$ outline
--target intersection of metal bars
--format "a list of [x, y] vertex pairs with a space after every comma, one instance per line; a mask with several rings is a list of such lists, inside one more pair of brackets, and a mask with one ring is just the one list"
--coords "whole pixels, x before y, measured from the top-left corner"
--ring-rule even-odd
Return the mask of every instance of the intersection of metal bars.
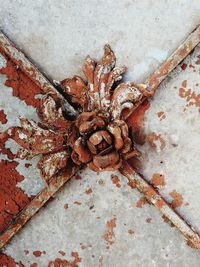
[[[149, 203], [153, 204], [184, 236], [189, 243], [193, 247], [200, 250], [200, 237], [191, 226], [187, 224], [181, 216], [177, 214], [156, 190], [153, 186], [148, 183], [143, 177], [135, 172], [127, 162], [119, 171], [127, 178], [129, 182], [134, 182], [138, 190], [145, 196]], [[49, 181], [49, 185], [40, 191], [28, 205], [23, 209], [3, 232], [0, 236], [0, 248], [2, 248], [43, 205], [79, 170], [77, 166], [72, 165], [59, 175], [54, 177]], [[167, 77], [170, 72], [176, 68], [181, 61], [183, 61], [200, 42], [200, 24], [196, 28], [180, 46], [175, 51], [156, 71], [154, 71], [146, 81], [146, 84], [150, 93], [154, 93], [157, 89], [162, 81]], [[56, 94], [58, 97], [63, 98], [50, 82], [42, 74], [28, 59], [22, 52], [18, 50], [12, 42], [0, 31], [0, 51], [6, 54], [30, 79], [41, 88], [44, 93]], [[146, 99], [143, 97], [142, 101]]]

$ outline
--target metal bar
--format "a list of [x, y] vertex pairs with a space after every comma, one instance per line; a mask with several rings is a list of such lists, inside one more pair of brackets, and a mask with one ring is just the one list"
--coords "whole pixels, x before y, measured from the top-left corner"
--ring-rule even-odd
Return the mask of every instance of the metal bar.
[[[145, 83], [147, 86], [148, 91], [153, 95], [151, 96], [153, 96], [161, 83], [169, 74], [172, 71], [188, 56], [191, 52], [200, 42], [200, 25], [198, 25], [195, 29], [179, 47], [174, 51], [170, 57], [153, 72], [148, 78]], [[125, 120], [129, 117], [138, 106], [144, 102], [147, 97], [144, 96], [130, 111], [125, 114], [124, 118]]]
[[30, 202], [7, 228], [2, 234], [0, 237], [0, 249], [5, 246], [8, 241], [24, 226], [27, 221], [31, 219], [32, 216], [36, 214], [43, 205], [61, 188], [74, 174], [78, 171], [80, 167], [73, 165], [71, 165], [61, 174], [57, 176], [52, 178], [47, 186]]
[[188, 242], [190, 244], [195, 248], [199, 250], [200, 250], [200, 237], [184, 220], [181, 216], [176, 213], [164, 199], [142, 176], [135, 172], [127, 162], [125, 162], [123, 166], [120, 170], [121, 173], [127, 178], [129, 182], [133, 182], [138, 190], [144, 195], [146, 199], [158, 209], [183, 235]]
[[56, 96], [56, 98], [62, 99], [63, 102], [67, 112], [72, 115], [77, 115], [77, 113], [75, 110], [68, 102], [48, 80], [30, 61], [12, 42], [6, 37], [4, 33], [0, 31], [0, 52], [2, 52], [6, 54], [9, 58], [11, 58], [14, 63], [35, 83], [46, 93]]
[[148, 85], [149, 91], [150, 89], [154, 94], [158, 87], [161, 83], [168, 75], [168, 74], [178, 66], [180, 62], [184, 60], [193, 49], [199, 44], [200, 40], [200, 25], [198, 25], [195, 29], [187, 38], [173, 53], [157, 70], [153, 72], [147, 80], [146, 83]]

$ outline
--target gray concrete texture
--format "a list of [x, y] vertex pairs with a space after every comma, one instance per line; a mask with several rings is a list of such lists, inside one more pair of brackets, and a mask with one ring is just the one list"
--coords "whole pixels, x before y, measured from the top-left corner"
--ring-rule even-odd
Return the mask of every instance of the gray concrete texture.
[[[125, 79], [143, 82], [152, 71], [156, 69], [187, 36], [200, 21], [200, 0], [152, 1], [148, 0], [98, 1], [60, 1], [52, 0], [4, 1], [0, 0], [0, 27], [31, 59], [50, 79], [60, 80], [77, 74], [82, 76], [81, 69], [84, 58], [88, 54], [97, 59], [101, 56], [103, 45], [108, 42], [116, 53], [118, 65], [124, 64], [129, 68]], [[98, 174], [88, 170], [80, 172], [81, 180], [72, 179], [55, 196], [12, 240], [3, 251], [17, 262], [21, 261], [25, 267], [35, 263], [40, 267], [44, 267], [57, 258], [70, 260], [72, 252], [77, 252], [81, 261], [77, 266], [92, 267], [121, 267], [200, 266], [200, 253], [187, 246], [179, 232], [167, 224], [155, 208], [147, 204], [138, 209], [138, 201], [141, 197], [140, 193], [128, 187], [125, 179], [118, 173], [120, 188], [113, 184], [110, 172]], [[180, 66], [168, 77], [150, 103], [150, 107], [145, 116], [144, 131], [147, 136], [155, 133], [159, 138], [147, 143], [139, 148], [143, 153], [142, 172], [149, 181], [156, 172], [165, 176], [166, 186], [159, 191], [168, 201], [172, 201], [173, 191], [181, 195], [182, 204], [177, 211], [200, 232], [200, 217], [199, 206], [200, 184], [199, 149], [200, 143], [199, 108], [194, 99], [194, 104], [188, 105], [187, 97], [181, 96], [180, 91], [183, 81], [187, 79], [186, 90], [190, 89], [197, 97], [200, 92], [199, 82], [200, 66], [196, 64], [200, 51], [198, 46], [192, 55], [185, 60], [188, 67], [183, 71]], [[21, 115], [36, 119], [35, 108], [27, 107], [20, 99], [12, 97], [12, 89], [4, 88], [5, 77], [1, 74], [0, 79], [1, 94], [0, 101], [8, 116], [8, 122], [4, 128], [17, 123], [17, 116]], [[19, 185], [29, 196], [38, 192], [44, 185], [35, 167], [37, 159], [33, 159], [33, 169], [25, 170], [23, 161], [17, 166], [18, 170], [25, 178]], [[18, 147], [10, 140], [7, 144], [13, 151]], [[33, 251], [46, 251], [39, 257], [35, 257]], [[63, 256], [58, 251], [63, 251], [67, 254]], [[1, 56], [0, 65], [5, 63]]]

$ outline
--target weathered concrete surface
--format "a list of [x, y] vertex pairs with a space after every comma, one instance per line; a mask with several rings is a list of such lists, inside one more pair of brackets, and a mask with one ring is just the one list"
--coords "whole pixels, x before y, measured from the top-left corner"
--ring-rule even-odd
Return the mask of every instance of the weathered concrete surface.
[[[167, 1], [105, 1], [46, 1], [0, 1], [0, 25], [3, 31], [14, 41], [53, 79], [58, 80], [76, 74], [81, 74], [81, 68], [84, 57], [89, 53], [95, 57], [99, 57], [105, 42], [109, 42], [115, 51], [118, 59], [118, 64], [125, 64], [130, 68], [126, 78], [142, 82], [181, 42], [200, 20], [200, 5], [199, 1]], [[165, 223], [153, 206], [145, 205], [141, 208], [137, 208], [140, 197], [138, 192], [129, 188], [124, 178], [119, 175], [121, 187], [117, 187], [111, 180], [110, 173], [97, 175], [90, 171], [85, 171], [81, 174], [82, 180], [73, 180], [69, 183], [57, 194], [52, 202], [45, 206], [10, 243], [6, 248], [4, 252], [13, 257], [17, 262], [22, 261], [25, 266], [29, 266], [34, 262], [41, 266], [47, 266], [49, 261], [58, 258], [71, 260], [71, 251], [77, 252], [81, 260], [79, 266], [170, 266], [199, 266], [200, 257], [198, 252], [187, 246], [178, 232]], [[144, 167], [143, 172], [149, 180], [155, 172], [165, 175], [166, 187], [161, 192], [170, 199], [169, 192], [176, 190], [183, 195], [183, 204], [179, 210], [196, 228], [200, 227], [198, 206], [198, 177], [200, 173], [196, 161], [198, 159], [199, 133], [198, 123], [199, 115], [197, 107], [191, 106], [184, 113], [185, 99], [178, 95], [183, 80], [188, 80], [189, 87], [198, 92], [200, 86], [194, 86], [199, 80], [199, 68], [195, 65], [196, 73], [190, 68], [179, 74], [179, 70], [162, 87], [153, 101], [145, 119], [145, 133], [155, 132], [163, 137], [166, 143], [165, 150], [150, 149], [148, 143], [144, 148]], [[18, 99], [14, 98], [15, 103], [6, 95], [9, 102], [5, 103], [5, 94], [12, 94], [2, 86], [5, 77], [1, 76], [1, 88], [4, 93], [1, 102], [9, 108], [21, 105], [19, 109], [12, 112], [34, 117], [34, 109], [24, 110], [23, 102], [17, 103]], [[29, 195], [35, 193], [42, 185], [38, 176], [38, 185], [34, 189], [28, 185], [29, 178], [25, 173], [26, 179], [19, 186]], [[156, 114], [161, 111], [165, 111], [166, 118], [161, 121]], [[188, 143], [192, 133], [196, 136], [187, 146], [183, 147], [185, 139]], [[34, 256], [33, 251], [46, 251], [39, 257]], [[186, 133], [188, 124], [192, 126], [192, 132]], [[61, 256], [60, 250], [64, 251], [67, 255]], [[193, 162], [191, 154], [196, 158]], [[184, 130], [184, 140], [181, 134]], [[188, 168], [190, 163], [194, 168]], [[193, 183], [188, 183], [191, 177]], [[189, 206], [185, 205], [189, 201]]]

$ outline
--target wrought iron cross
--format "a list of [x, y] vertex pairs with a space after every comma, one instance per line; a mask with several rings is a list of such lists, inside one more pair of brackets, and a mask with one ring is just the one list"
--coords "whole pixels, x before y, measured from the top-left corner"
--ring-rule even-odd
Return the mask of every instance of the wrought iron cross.
[[129, 182], [134, 183], [137, 188], [145, 197], [151, 203], [170, 221], [176, 226], [193, 247], [200, 249], [200, 237], [183, 219], [147, 181], [131, 167], [127, 160], [131, 158], [140, 156], [140, 152], [136, 148], [127, 121], [128, 117], [140, 106], [145, 99], [153, 96], [160, 84], [167, 76], [200, 42], [200, 26], [198, 26], [185, 41], [143, 84], [137, 84], [133, 82], [121, 82], [122, 76], [126, 70], [126, 66], [115, 67], [116, 60], [115, 55], [109, 45], [105, 46], [102, 58], [97, 63], [88, 56], [84, 62], [83, 69], [86, 81], [78, 76], [55, 83], [55, 88], [6, 37], [0, 32], [0, 52], [10, 57], [34, 82], [40, 86], [44, 94], [37, 109], [37, 113], [40, 119], [39, 123], [20, 117], [21, 127], [11, 127], [4, 133], [3, 137], [14, 139], [22, 148], [17, 153], [18, 158], [28, 158], [38, 155], [42, 156], [37, 166], [43, 178], [46, 182], [46, 186], [22, 211], [0, 236], [0, 248], [4, 246], [9, 240], [49, 199], [67, 181], [79, 170], [85, 165], [96, 172], [108, 170], [108, 171], [119, 170]]

